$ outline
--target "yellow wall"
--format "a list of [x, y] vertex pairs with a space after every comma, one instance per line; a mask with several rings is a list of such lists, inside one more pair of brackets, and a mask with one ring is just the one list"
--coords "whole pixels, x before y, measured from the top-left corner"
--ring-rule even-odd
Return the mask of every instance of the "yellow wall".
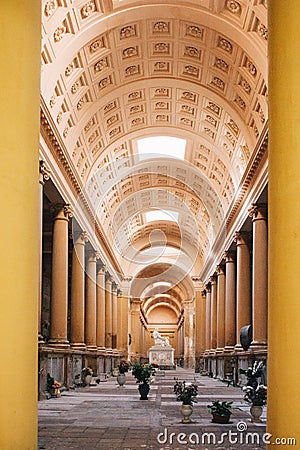
[[0, 326], [0, 350], [1, 358], [0, 381], [1, 390], [0, 401], [0, 448], [4, 450], [35, 450], [37, 440], [37, 318], [38, 296], [38, 240], [39, 224], [38, 215], [39, 205], [38, 160], [39, 126], [40, 26], [40, 4], [39, 0], [25, 1], [10, 0], [1, 4], [0, 22], [1, 36], [0, 44], [1, 66], [0, 122], [1, 126], [0, 152], [1, 234], [0, 271], [1, 301]]
[[300, 61], [299, 54], [300, 30], [299, 26], [300, 6], [299, 0], [271, 0], [269, 4], [270, 10], [269, 21], [270, 37], [270, 140], [269, 227], [270, 231], [269, 260], [269, 338], [268, 385], [268, 430], [274, 438], [289, 437], [297, 437], [297, 449], [300, 445], [300, 390], [299, 386], [300, 374], [300, 211], [299, 203], [300, 181]]

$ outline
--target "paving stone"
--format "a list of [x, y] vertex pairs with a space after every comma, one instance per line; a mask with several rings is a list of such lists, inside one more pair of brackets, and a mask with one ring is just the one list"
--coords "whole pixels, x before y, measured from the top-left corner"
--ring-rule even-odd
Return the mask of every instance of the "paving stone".
[[[201, 450], [214, 448], [220, 450], [239, 450], [241, 446], [220, 441], [220, 436], [227, 431], [236, 432], [238, 423], [242, 421], [246, 424], [247, 432], [255, 432], [261, 437], [265, 431], [265, 422], [254, 424], [250, 422], [249, 407], [243, 400], [241, 388], [227, 387], [225, 383], [206, 377], [202, 377], [187, 370], [179, 369], [175, 371], [166, 371], [164, 377], [156, 377], [155, 383], [151, 385], [149, 401], [140, 401], [134, 377], [128, 376], [124, 389], [119, 388], [114, 377], [92, 388], [79, 388], [71, 392], [66, 391], [58, 398], [39, 402], [39, 449], [52, 450], [74, 449], [85, 450], [99, 449], [104, 450], [139, 450], [143, 449], [158, 450]], [[183, 380], [189, 380], [198, 384], [199, 388], [198, 403], [194, 404], [193, 423], [189, 424], [182, 424], [182, 418], [180, 410], [181, 403], [177, 401], [173, 393], [174, 377]], [[230, 423], [226, 425], [213, 424], [207, 406], [210, 402], [216, 398], [223, 400], [233, 399], [233, 412]], [[214, 445], [205, 443], [204, 447], [201, 442], [202, 433], [214, 433], [217, 441]], [[264, 448], [262, 443], [241, 445], [244, 449], [260, 450]], [[184, 433], [190, 441], [184, 444], [180, 443], [179, 433]], [[158, 441], [158, 436], [162, 435], [167, 430], [167, 442]], [[198, 445], [195, 440], [196, 435], [200, 435]], [[170, 433], [174, 433], [173, 437], [170, 442]]]

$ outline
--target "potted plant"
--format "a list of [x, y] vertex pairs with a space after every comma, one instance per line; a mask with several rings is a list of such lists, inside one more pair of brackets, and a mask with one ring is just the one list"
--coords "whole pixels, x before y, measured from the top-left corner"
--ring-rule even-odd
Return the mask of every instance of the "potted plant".
[[92, 381], [93, 371], [90, 367], [84, 367], [82, 370], [82, 377], [85, 384], [86, 385], [90, 385], [91, 381]]
[[250, 410], [251, 418], [252, 422], [261, 422], [260, 417], [263, 411], [263, 406], [266, 405], [267, 399], [267, 387], [260, 383], [258, 379], [262, 377], [265, 363], [264, 361], [255, 361], [252, 367], [250, 367], [247, 369], [240, 369], [240, 373], [246, 375], [247, 379], [247, 384], [242, 389], [244, 393], [244, 400], [251, 404]]
[[263, 361], [255, 361], [252, 367], [248, 367], [247, 369], [239, 369], [239, 372], [247, 377], [247, 386], [252, 386], [255, 390], [259, 383], [257, 379], [262, 377], [264, 373], [264, 368], [265, 362]]
[[267, 399], [267, 387], [261, 384], [257, 384], [256, 388], [247, 385], [243, 387], [244, 398], [247, 402], [251, 404], [250, 410], [251, 418], [251, 422], [261, 422], [260, 417], [263, 411], [263, 406], [266, 405]]
[[57, 381], [48, 373], [47, 376], [47, 381], [46, 388], [49, 393], [51, 396], [52, 397], [57, 397], [60, 395], [60, 391], [61, 383]]
[[174, 385], [173, 389], [178, 401], [182, 401], [181, 414], [182, 412], [183, 418], [182, 423], [191, 423], [190, 415], [192, 415], [193, 410], [192, 403], [197, 402], [196, 398], [198, 391], [198, 386], [194, 384], [190, 383], [186, 383], [185, 381], [176, 381], [175, 385]]
[[140, 400], [147, 400], [150, 387], [149, 385], [151, 381], [151, 377], [155, 374], [155, 370], [152, 364], [146, 364], [134, 363], [132, 367], [132, 375], [136, 378], [136, 382], [139, 383]]
[[218, 400], [214, 401], [213, 401], [211, 405], [208, 405], [209, 411], [212, 415], [213, 416], [212, 421], [214, 423], [228, 423], [230, 419], [232, 404], [234, 402], [227, 402], [225, 401], [221, 402]]
[[118, 366], [118, 369], [119, 373], [117, 376], [117, 381], [120, 387], [124, 386], [124, 385], [126, 382], [126, 377], [125, 373], [127, 373], [130, 367], [130, 363], [124, 360], [122, 360]]

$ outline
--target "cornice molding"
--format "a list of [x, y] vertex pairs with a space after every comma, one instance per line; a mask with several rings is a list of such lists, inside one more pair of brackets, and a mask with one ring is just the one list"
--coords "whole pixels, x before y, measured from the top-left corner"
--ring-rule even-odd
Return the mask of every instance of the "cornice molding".
[[41, 133], [45, 140], [52, 155], [61, 169], [65, 177], [65, 179], [74, 195], [80, 199], [80, 206], [84, 209], [87, 218], [90, 223], [94, 225], [95, 235], [101, 245], [109, 256], [111, 262], [115, 270], [122, 275], [123, 273], [121, 268], [115, 259], [110, 247], [106, 242], [106, 240], [99, 224], [86, 198], [83, 193], [82, 184], [78, 182], [78, 181], [74, 174], [74, 171], [69, 162], [66, 156], [66, 152], [56, 136], [50, 119], [48, 118], [46, 113], [43, 109], [43, 103], [40, 112], [40, 123]]

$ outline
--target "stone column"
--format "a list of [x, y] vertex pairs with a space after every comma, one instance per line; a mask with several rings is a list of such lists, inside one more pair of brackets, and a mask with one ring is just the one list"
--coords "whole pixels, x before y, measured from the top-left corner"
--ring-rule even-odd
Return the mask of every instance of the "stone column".
[[48, 344], [51, 345], [64, 348], [69, 346], [67, 335], [68, 296], [68, 226], [69, 218], [73, 217], [73, 212], [69, 204], [65, 205], [57, 205], [55, 208], [55, 213], [53, 231], [52, 264], [52, 282], [51, 305], [51, 337]]
[[207, 284], [206, 287], [206, 349], [204, 353], [209, 354], [211, 347], [211, 288], [210, 284]]
[[213, 276], [210, 277], [211, 289], [211, 349], [210, 349], [213, 354], [216, 351], [217, 345], [217, 285], [216, 278]]
[[85, 333], [87, 349], [91, 351], [97, 351], [96, 332], [97, 317], [96, 312], [96, 289], [97, 259], [99, 259], [99, 253], [92, 251], [89, 256], [87, 262], [86, 285], [86, 311]]
[[256, 205], [255, 203], [249, 211], [250, 218], [252, 216], [253, 228], [253, 260], [252, 293], [253, 339], [251, 344], [251, 348], [256, 349], [266, 348], [267, 342], [267, 312], [268, 290], [268, 241], [267, 218], [267, 209], [265, 204]]
[[129, 308], [129, 299], [127, 295], [121, 291], [118, 291], [117, 295], [117, 299], [118, 311], [117, 318], [118, 340], [117, 345], [121, 352], [124, 359], [127, 359], [128, 355], [128, 336], [129, 330], [128, 326]]
[[139, 359], [140, 349], [140, 344], [139, 340], [140, 332], [140, 303], [141, 303], [139, 298], [130, 298], [130, 334], [131, 338], [130, 349], [130, 356], [131, 360]]
[[201, 336], [201, 342], [200, 353], [202, 356], [206, 349], [206, 329], [207, 325], [206, 314], [206, 295], [205, 291], [202, 291], [201, 294], [201, 305], [200, 310], [201, 310], [200, 314], [202, 318], [201, 325], [201, 332], [200, 330]]
[[[2, 170], [0, 183], [1, 195], [1, 244], [0, 263], [1, 293], [0, 336], [2, 361], [3, 365], [0, 375], [1, 384], [0, 433], [0, 449], [37, 449], [37, 360], [38, 311], [39, 291], [38, 282], [39, 266], [39, 194], [38, 175], [40, 102], [41, 18], [41, 2], [36, 0], [25, 2], [13, 0], [8, 2], [1, 2], [1, 55], [2, 69], [0, 74], [1, 86], [0, 118], [1, 124], [0, 165]], [[16, 385], [12, 380], [8, 381], [11, 373], [16, 375]]]
[[117, 307], [117, 284], [113, 282], [112, 289], [112, 349], [116, 349], [118, 344], [117, 341], [118, 328], [117, 327], [118, 314]]
[[83, 232], [75, 239], [72, 255], [72, 269], [71, 292], [71, 344], [72, 348], [81, 349], [85, 349], [85, 335], [84, 331], [85, 325], [85, 245], [88, 240], [87, 232]]
[[232, 252], [227, 251], [224, 255], [225, 259], [226, 267], [226, 278], [225, 311], [225, 351], [229, 352], [233, 351], [236, 344], [236, 274], [234, 257]]
[[201, 354], [202, 344], [202, 339], [201, 341], [202, 334], [201, 334], [203, 326], [203, 318], [201, 314], [202, 312], [201, 306], [202, 304], [202, 295], [199, 286], [195, 287], [195, 349], [196, 365], [197, 365]]
[[269, 56], [270, 60], [269, 79], [270, 128], [269, 177], [269, 293], [268, 364], [268, 407], [267, 430], [273, 436], [295, 438], [295, 447], [299, 446], [300, 438], [299, 380], [300, 376], [300, 304], [299, 300], [300, 286], [300, 266], [299, 261], [300, 235], [299, 231], [300, 215], [298, 196], [300, 189], [300, 133], [299, 106], [300, 102], [299, 65], [299, 53], [300, 31], [299, 25], [300, 3], [296, 0], [290, 0], [289, 2], [275, 1], [268, 2], [269, 16]]
[[222, 268], [219, 264], [216, 269], [217, 275], [217, 333], [217, 352], [223, 352], [225, 345], [225, 275]]
[[192, 298], [192, 300], [187, 300], [183, 301], [184, 315], [184, 368], [195, 368], [195, 338], [194, 334], [195, 330], [194, 317], [195, 306], [195, 302]]
[[105, 347], [109, 350], [113, 349], [112, 348], [112, 279], [109, 275], [108, 277], [105, 286]]
[[237, 277], [236, 294], [237, 298], [236, 323], [236, 350], [241, 350], [242, 348], [240, 342], [240, 331], [242, 327], [251, 324], [251, 287], [250, 264], [250, 255], [247, 243], [248, 234], [239, 232], [235, 232], [235, 240], [237, 248]]
[[43, 259], [43, 226], [43, 190], [45, 183], [50, 177], [50, 171], [47, 167], [44, 161], [40, 160], [39, 163], [39, 208], [39, 269], [39, 290], [38, 313], [38, 340], [39, 344], [43, 344], [44, 340], [42, 334], [42, 324], [41, 320], [42, 308], [42, 295], [43, 297], [42, 288], [42, 275], [43, 263], [42, 265]]
[[103, 266], [98, 270], [97, 277], [97, 284], [96, 295], [97, 299], [96, 312], [97, 321], [96, 322], [96, 343], [99, 350], [103, 351], [105, 348], [105, 266]]

